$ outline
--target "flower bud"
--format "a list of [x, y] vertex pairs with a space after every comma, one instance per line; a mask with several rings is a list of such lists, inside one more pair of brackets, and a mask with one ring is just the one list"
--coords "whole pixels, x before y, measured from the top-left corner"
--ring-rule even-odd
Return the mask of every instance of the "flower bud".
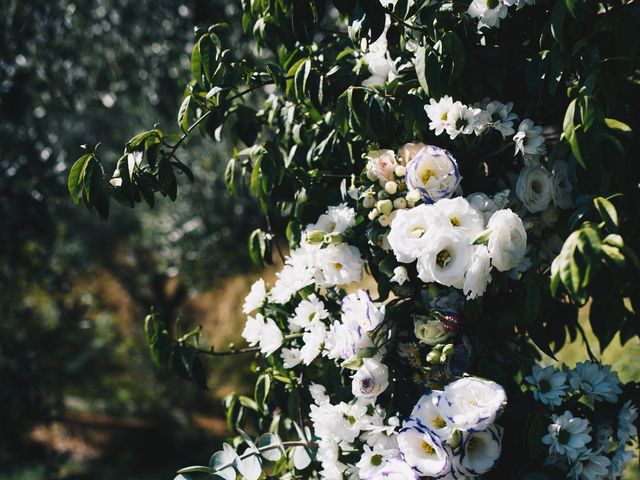
[[454, 353], [455, 348], [453, 344], [448, 344], [446, 345], [445, 345], [442, 351], [442, 353], [446, 355], [450, 355]]
[[372, 181], [376, 181], [377, 179], [376, 173], [371, 170], [367, 170], [366, 175], [368, 179]]
[[405, 198], [401, 197], [398, 198], [397, 198], [393, 201], [393, 205], [395, 209], [405, 209], [407, 206], [407, 202]]
[[447, 440], [447, 444], [454, 450], [454, 454], [460, 445], [462, 437], [460, 430], [454, 429], [449, 436]]
[[329, 234], [325, 235], [324, 240], [325, 243], [330, 244], [339, 244], [343, 242], [343, 235], [338, 232], [334, 232]]
[[425, 317], [416, 317], [414, 324], [414, 332], [417, 338], [423, 343], [427, 345], [435, 345], [444, 341], [451, 337], [452, 333], [446, 330], [441, 322], [437, 320], [425, 320]]
[[398, 186], [396, 182], [394, 181], [389, 181], [385, 183], [385, 191], [390, 195], [394, 195], [397, 191]]
[[363, 363], [363, 359], [358, 356], [354, 355], [342, 362], [341, 366], [350, 370], [358, 370]]
[[359, 398], [370, 399], [374, 399], [379, 395], [385, 391], [388, 386], [388, 370], [387, 366], [372, 358], [364, 358], [362, 364], [358, 369], [352, 380], [352, 391], [353, 395]]
[[440, 362], [440, 357], [441, 357], [439, 352], [435, 350], [433, 350], [427, 354], [426, 359], [427, 362], [432, 364], [436, 364]]
[[385, 215], [389, 215], [393, 209], [393, 204], [391, 200], [387, 199], [385, 200], [381, 200], [377, 202], [376, 206], [379, 211], [383, 214]]
[[371, 221], [375, 220], [380, 213], [378, 209], [375, 208], [369, 212], [368, 217]]
[[378, 221], [380, 225], [384, 227], [388, 227], [390, 223], [390, 217], [387, 215], [383, 214], [378, 217]]
[[318, 245], [323, 243], [325, 238], [325, 232], [323, 232], [319, 230], [315, 230], [308, 233], [305, 238], [307, 243], [313, 245]]
[[384, 190], [380, 190], [377, 195], [379, 200], [383, 200], [388, 198], [389, 197], [388, 193]]
[[420, 193], [416, 190], [412, 190], [407, 193], [406, 197], [405, 197], [409, 205], [412, 206], [416, 204], [421, 198], [421, 197]]
[[394, 172], [397, 177], [404, 177], [406, 174], [406, 170], [405, 166], [401, 165], [400, 165], [395, 168], [395, 172]]
[[374, 207], [376, 202], [374, 197], [371, 195], [365, 194], [365, 195], [362, 202], [364, 208], [365, 208], [369, 209]]

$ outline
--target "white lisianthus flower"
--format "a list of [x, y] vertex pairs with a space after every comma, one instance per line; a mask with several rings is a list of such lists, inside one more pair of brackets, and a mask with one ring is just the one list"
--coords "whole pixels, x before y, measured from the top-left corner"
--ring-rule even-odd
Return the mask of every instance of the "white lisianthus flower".
[[437, 390], [433, 390], [422, 396], [416, 404], [409, 418], [425, 428], [430, 430], [436, 434], [442, 441], [447, 440], [452, 431], [452, 429], [443, 415], [438, 406], [440, 402], [443, 393]]
[[501, 0], [473, 0], [468, 9], [468, 14], [473, 18], [478, 18], [480, 25], [484, 25], [490, 27], [495, 27], [499, 26], [500, 20], [506, 17], [507, 13], [507, 5]]
[[459, 134], [466, 135], [473, 134], [478, 126], [478, 117], [482, 111], [481, 109], [467, 106], [457, 101], [453, 105], [448, 115], [446, 130], [452, 140], [456, 138]]
[[552, 169], [552, 178], [553, 186], [551, 194], [553, 202], [559, 209], [568, 209], [573, 205], [572, 192], [573, 187], [569, 179], [568, 172], [568, 164], [562, 160], [556, 160]]
[[446, 95], [437, 102], [434, 98], [430, 99], [430, 104], [424, 107], [427, 114], [430, 120], [429, 126], [430, 130], [434, 130], [436, 135], [442, 134], [447, 128], [449, 124], [449, 114], [453, 108], [454, 102], [450, 96]]
[[413, 470], [409, 464], [404, 461], [401, 457], [398, 457], [387, 461], [382, 465], [380, 470], [370, 477], [363, 477], [367, 480], [420, 480], [418, 474]]
[[418, 277], [426, 283], [435, 282], [445, 286], [450, 286], [461, 289], [463, 288], [464, 276], [473, 256], [473, 247], [469, 238], [452, 227], [441, 227], [431, 233], [429, 241], [420, 255], [417, 263]]
[[618, 396], [622, 391], [619, 385], [618, 373], [611, 371], [611, 365], [600, 365], [594, 362], [587, 361], [577, 363], [575, 367], [571, 372], [569, 381], [573, 390], [579, 390], [586, 395], [598, 401], [605, 401], [613, 403], [618, 400]]
[[316, 294], [312, 294], [299, 303], [295, 310], [295, 315], [289, 321], [290, 330], [295, 332], [308, 327], [322, 319], [326, 319], [329, 315], [323, 302], [318, 298]]
[[410, 263], [417, 259], [421, 252], [429, 242], [429, 237], [434, 229], [446, 225], [446, 221], [437, 211], [433, 205], [423, 204], [413, 208], [398, 211], [390, 226], [391, 228], [387, 238], [390, 246], [397, 260], [403, 263]]
[[450, 462], [449, 457], [440, 440], [435, 433], [421, 426], [416, 422], [412, 421], [404, 421], [402, 429], [397, 437], [398, 447], [401, 452], [404, 459], [415, 471], [424, 476], [438, 477], [446, 473], [450, 468]]
[[249, 294], [245, 298], [244, 303], [242, 309], [243, 313], [249, 314], [263, 305], [267, 298], [266, 284], [262, 278], [252, 284]]
[[548, 426], [548, 434], [542, 438], [542, 443], [550, 446], [549, 450], [549, 454], [566, 455], [569, 460], [573, 461], [586, 449], [586, 445], [591, 441], [589, 421], [585, 419], [574, 417], [570, 411], [566, 411], [561, 415], [552, 415], [553, 423]]
[[267, 318], [262, 328], [261, 328], [259, 344], [261, 353], [265, 356], [269, 356], [271, 355], [282, 346], [284, 339], [282, 332], [273, 319]]
[[462, 431], [481, 430], [492, 424], [507, 402], [506, 393], [502, 386], [494, 382], [474, 377], [465, 377], [446, 386], [443, 392], [442, 399], [439, 405], [444, 417], [451, 426]]
[[531, 119], [524, 119], [518, 127], [518, 132], [516, 132], [513, 138], [515, 145], [515, 155], [519, 152], [522, 153], [525, 160], [525, 163], [531, 161], [535, 162], [538, 156], [546, 153], [545, 141], [542, 134], [543, 130], [541, 126], [535, 126]]
[[604, 478], [608, 471], [611, 462], [609, 458], [601, 454], [601, 451], [592, 451], [592, 449], [587, 449], [579, 455], [572, 467], [567, 477], [572, 479], [597, 480]]
[[400, 165], [405, 165], [409, 163], [418, 153], [421, 149], [425, 147], [426, 145], [422, 143], [407, 143], [401, 147], [398, 152], [398, 156], [400, 160]]
[[489, 220], [494, 213], [500, 209], [491, 198], [486, 194], [481, 192], [477, 192], [472, 194], [467, 197], [468, 202], [478, 210], [482, 214], [485, 226]]
[[[323, 440], [327, 439], [331, 439], [338, 443], [343, 442], [351, 443], [356, 439], [360, 432], [357, 424], [348, 419], [349, 405], [343, 402], [336, 405], [326, 402], [319, 405], [311, 405], [309, 416], [313, 424], [314, 430], [316, 435]], [[336, 446], [336, 458], [337, 456], [337, 444]]]
[[440, 200], [434, 204], [437, 212], [447, 219], [452, 226], [463, 233], [468, 237], [472, 239], [484, 230], [484, 220], [482, 214], [466, 199], [462, 197], [456, 197], [454, 198], [447, 198]]
[[396, 283], [400, 285], [403, 285], [409, 278], [408, 273], [406, 268], [402, 266], [397, 266], [393, 271], [393, 275], [390, 279], [390, 281]]
[[514, 122], [517, 118], [516, 114], [511, 112], [514, 103], [510, 102], [504, 104], [498, 101], [490, 101], [485, 108], [490, 117], [490, 121], [489, 126], [499, 132], [505, 138], [516, 133], [513, 127]]
[[474, 476], [474, 477], [488, 472], [495, 467], [500, 457], [502, 449], [502, 444], [503, 428], [498, 425], [494, 424], [489, 426], [486, 430], [471, 432], [464, 435], [462, 449], [459, 462], [462, 470], [467, 474]]
[[636, 436], [638, 432], [636, 427], [635, 422], [638, 417], [638, 410], [636, 406], [632, 404], [631, 400], [628, 400], [623, 406], [618, 415], [617, 430], [617, 437], [620, 444], [625, 444], [630, 439]]
[[487, 228], [491, 230], [488, 243], [488, 248], [491, 258], [493, 266], [500, 271], [507, 271], [517, 266], [524, 258], [526, 251], [527, 235], [520, 217], [509, 209], [504, 209], [496, 212], [490, 219], [488, 223]]
[[364, 264], [358, 248], [343, 243], [336, 245], [330, 245], [320, 250], [317, 255], [316, 259], [318, 268], [320, 272], [316, 279], [317, 286], [328, 287], [339, 285], [346, 285], [362, 280]]
[[478, 298], [476, 297], [483, 295], [488, 285], [491, 281], [491, 258], [487, 247], [483, 245], [475, 246], [472, 259], [467, 271], [466, 271], [462, 290], [468, 299]]
[[368, 161], [366, 168], [366, 173], [368, 178], [373, 181], [378, 180], [382, 187], [387, 182], [394, 180], [395, 170], [398, 164], [393, 150], [375, 150], [377, 151], [372, 151], [367, 155]]
[[343, 298], [341, 305], [342, 314], [341, 317], [342, 322], [354, 329], [360, 329], [366, 332], [372, 331], [383, 322], [385, 314], [385, 305], [373, 303], [369, 294], [366, 290], [360, 289], [356, 292], [348, 295]]
[[358, 355], [365, 349], [374, 347], [374, 343], [368, 333], [357, 327], [355, 328], [349, 325], [336, 321], [331, 326], [328, 333], [325, 344], [328, 358], [346, 360]]
[[373, 358], [364, 358], [363, 363], [356, 372], [352, 380], [352, 393], [355, 397], [372, 400], [385, 391], [388, 386], [388, 370], [387, 366], [378, 361]]
[[533, 366], [531, 375], [525, 377], [525, 380], [535, 388], [533, 394], [535, 399], [546, 405], [559, 406], [568, 389], [567, 380], [567, 374], [556, 370], [550, 366], [543, 368], [537, 364]]
[[520, 172], [516, 186], [516, 194], [530, 213], [535, 213], [544, 211], [550, 204], [552, 197], [553, 185], [551, 177], [545, 167], [541, 165], [525, 166]]
[[449, 152], [438, 147], [427, 145], [408, 163], [406, 170], [406, 179], [409, 190], [419, 192], [423, 200], [427, 203], [434, 203], [441, 199], [450, 197], [454, 192], [458, 186], [461, 180], [461, 176], [458, 170], [457, 162]]
[[452, 336], [452, 332], [448, 331], [439, 320], [430, 320], [423, 317], [417, 317], [414, 322], [414, 332], [416, 336], [421, 343], [432, 346], [443, 342]]

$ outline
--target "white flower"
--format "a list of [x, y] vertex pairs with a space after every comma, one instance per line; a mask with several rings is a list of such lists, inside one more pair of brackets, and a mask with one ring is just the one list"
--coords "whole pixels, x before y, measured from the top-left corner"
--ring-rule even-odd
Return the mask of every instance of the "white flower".
[[289, 320], [289, 326], [291, 331], [299, 331], [304, 328], [308, 328], [313, 324], [323, 319], [327, 319], [329, 315], [324, 304], [315, 294], [310, 294], [306, 299], [302, 300], [296, 308], [294, 317]]
[[467, 201], [473, 206], [482, 214], [485, 225], [491, 217], [499, 208], [495, 203], [489, 196], [481, 192], [477, 192], [472, 194], [467, 197]]
[[501, 0], [473, 0], [468, 9], [468, 14], [473, 18], [478, 18], [481, 25], [485, 25], [489, 27], [498, 27], [501, 19], [505, 18], [507, 14], [507, 5]]
[[507, 400], [505, 391], [498, 383], [474, 377], [465, 377], [446, 386], [443, 392], [442, 399], [439, 405], [444, 417], [452, 427], [464, 431], [481, 430], [493, 423], [506, 404]]
[[440, 440], [436, 435], [429, 430], [412, 421], [405, 421], [402, 429], [397, 437], [398, 447], [402, 454], [405, 461], [417, 472], [421, 475], [433, 477], [439, 477], [448, 471], [450, 467], [450, 462], [449, 457]]
[[449, 125], [449, 114], [454, 104], [453, 99], [446, 95], [437, 102], [434, 98], [430, 99], [430, 104], [424, 107], [428, 116], [431, 121], [428, 127], [432, 130], [435, 130], [435, 134], [438, 135], [442, 134]]
[[589, 434], [590, 428], [588, 420], [574, 417], [570, 411], [565, 411], [565, 413], [559, 416], [554, 414], [552, 417], [553, 423], [548, 426], [548, 434], [542, 438], [542, 443], [550, 446], [549, 451], [550, 454], [566, 455], [569, 460], [573, 461], [585, 450], [585, 446], [592, 440]]
[[290, 255], [286, 260], [285, 264], [282, 270], [276, 274], [277, 279], [274, 286], [269, 293], [270, 300], [278, 304], [285, 304], [301, 289], [313, 283], [315, 268], [314, 261], [317, 249], [303, 244], [299, 249], [291, 251]]
[[496, 465], [501, 453], [503, 430], [501, 426], [495, 424], [488, 427], [486, 430], [473, 432], [464, 435], [462, 450], [460, 458], [460, 467], [466, 473], [475, 476], [484, 474], [493, 469]]
[[259, 344], [261, 353], [265, 356], [269, 356], [275, 352], [276, 350], [280, 348], [284, 340], [282, 332], [273, 319], [267, 318], [262, 328], [261, 328]]
[[515, 145], [515, 155], [519, 152], [523, 154], [525, 161], [532, 160], [538, 156], [546, 153], [545, 141], [542, 134], [543, 130], [541, 126], [534, 126], [533, 120], [528, 119], [524, 119], [518, 127], [518, 131], [513, 137]]
[[481, 109], [469, 107], [459, 102], [455, 102], [448, 115], [446, 130], [452, 140], [456, 138], [459, 134], [468, 135], [472, 134], [477, 130], [480, 125], [478, 117], [481, 113]]
[[398, 262], [409, 263], [417, 259], [421, 252], [428, 243], [432, 231], [439, 226], [446, 225], [446, 221], [437, 211], [433, 205], [423, 204], [413, 208], [398, 211], [390, 226], [391, 228], [388, 237], [388, 241]]
[[263, 279], [260, 279], [252, 284], [249, 294], [245, 298], [242, 310], [244, 314], [250, 314], [255, 310], [263, 305], [267, 297], [266, 285]]
[[308, 331], [303, 334], [302, 340], [304, 344], [300, 351], [300, 360], [306, 365], [310, 365], [313, 361], [321, 352], [322, 347], [326, 339], [328, 333], [324, 325], [320, 322], [316, 322], [309, 327]]
[[556, 160], [552, 169], [552, 180], [553, 186], [551, 194], [553, 202], [558, 208], [567, 209], [571, 207], [573, 203], [572, 196], [572, 190], [573, 188], [568, 176], [568, 164], [562, 160]]
[[625, 444], [630, 439], [637, 435], [637, 427], [635, 426], [635, 422], [638, 417], [638, 411], [636, 405], [635, 407], [629, 399], [623, 406], [618, 415], [618, 420], [617, 437], [620, 444]]
[[581, 453], [576, 460], [568, 474], [568, 478], [576, 480], [597, 480], [601, 479], [607, 474], [610, 463], [610, 460], [599, 451], [593, 452], [590, 448]]
[[550, 366], [543, 368], [536, 364], [532, 369], [532, 374], [524, 378], [528, 383], [534, 386], [533, 394], [535, 399], [546, 405], [557, 406], [561, 405], [562, 397], [566, 396], [566, 391], [568, 387], [566, 383], [567, 378], [567, 374], [556, 370]]
[[432, 282], [461, 289], [463, 286], [465, 273], [471, 261], [473, 253], [473, 247], [469, 239], [453, 227], [441, 227], [432, 232], [428, 242], [417, 261], [418, 278], [427, 283]]
[[436, 146], [426, 145], [408, 164], [406, 170], [406, 179], [409, 190], [419, 192], [423, 200], [427, 203], [433, 203], [441, 199], [450, 197], [454, 192], [460, 183], [461, 179], [458, 169], [457, 162], [449, 152]]
[[388, 15], [384, 17], [386, 22], [385, 28], [381, 36], [368, 46], [367, 52], [363, 55], [363, 60], [372, 76], [362, 82], [362, 86], [371, 86], [383, 84], [388, 81], [392, 81], [397, 75], [396, 62], [391, 57], [388, 51], [386, 35], [387, 30], [390, 24], [390, 18]]
[[489, 114], [490, 120], [489, 126], [494, 129], [500, 132], [503, 138], [514, 134], [515, 132], [513, 128], [514, 121], [517, 119], [517, 115], [511, 112], [514, 104], [511, 102], [504, 104], [498, 101], [492, 101], [487, 104], [485, 111]]
[[314, 427], [315, 434], [322, 439], [332, 439], [339, 443], [344, 442], [351, 443], [356, 439], [360, 432], [357, 423], [350, 421], [348, 413], [349, 411], [349, 405], [343, 402], [336, 405], [326, 402], [319, 405], [311, 405], [309, 415]]
[[311, 396], [314, 402], [318, 405], [329, 402], [329, 398], [326, 392], [326, 387], [320, 384], [311, 383], [308, 388]]
[[426, 145], [422, 143], [407, 143], [401, 147], [398, 152], [398, 156], [400, 160], [401, 165], [405, 165], [409, 163], [418, 153], [421, 149], [425, 147]]
[[452, 428], [444, 417], [438, 406], [440, 403], [443, 392], [436, 390], [432, 390], [422, 396], [414, 407], [409, 420], [414, 421], [421, 426], [432, 431], [443, 441], [447, 439], [452, 431]]
[[307, 225], [305, 231], [309, 232], [314, 231], [320, 231], [328, 234], [333, 233], [343, 233], [349, 228], [353, 227], [355, 224], [355, 218], [356, 214], [354, 209], [344, 204], [340, 204], [335, 206], [329, 206], [326, 213], [321, 215], [316, 223], [314, 224]]
[[373, 181], [377, 179], [382, 187], [386, 182], [394, 180], [395, 170], [398, 165], [395, 154], [392, 150], [375, 150], [377, 151], [372, 151], [367, 155], [368, 161], [366, 168], [366, 173], [368, 178]]
[[320, 275], [317, 275], [316, 282], [318, 286], [325, 287], [329, 287], [339, 285], [347, 285], [362, 279], [364, 265], [358, 248], [344, 243], [336, 245], [330, 245], [322, 249], [318, 252], [316, 257], [317, 265], [320, 271]]
[[622, 393], [617, 373], [612, 371], [610, 365], [606, 365], [602, 366], [597, 363], [588, 362], [579, 362], [571, 372], [570, 381], [571, 387], [575, 390], [580, 390], [586, 395], [591, 397], [599, 401], [616, 402], [618, 398], [618, 394]]
[[388, 370], [387, 366], [378, 361], [373, 358], [364, 358], [362, 366], [357, 370], [352, 380], [352, 393], [355, 397], [367, 399], [374, 399], [386, 390], [388, 386]]
[[608, 479], [612, 480], [616, 480], [620, 478], [626, 466], [637, 454], [633, 451], [625, 450], [624, 445], [620, 445], [616, 450], [615, 453], [611, 459], [611, 461], [608, 472]]
[[263, 327], [265, 323], [264, 316], [259, 313], [253, 317], [249, 316], [246, 323], [242, 333], [243, 338], [247, 341], [250, 346], [254, 346], [258, 344], [260, 340]]
[[367, 332], [371, 331], [383, 322], [385, 313], [385, 306], [380, 304], [373, 303], [369, 294], [366, 290], [360, 289], [354, 293], [348, 295], [343, 298], [341, 306], [342, 314], [341, 318], [342, 322], [354, 329], [360, 329]]
[[472, 240], [484, 230], [484, 220], [482, 214], [466, 199], [462, 197], [457, 197], [453, 198], [445, 198], [440, 200], [434, 204], [436, 211], [448, 220], [452, 227], [460, 231]]
[[283, 348], [281, 352], [281, 357], [283, 361], [283, 365], [285, 369], [290, 369], [300, 364], [302, 360], [300, 356], [300, 349], [295, 349]]
[[399, 457], [386, 461], [381, 468], [376, 474], [369, 477], [363, 477], [367, 480], [419, 480], [419, 475], [411, 468], [412, 467]]
[[432, 346], [443, 342], [452, 336], [452, 332], [448, 331], [439, 320], [429, 320], [424, 317], [416, 317], [414, 324], [414, 333], [421, 343]]
[[359, 328], [353, 328], [350, 326], [336, 321], [330, 327], [325, 344], [327, 351], [327, 356], [332, 359], [339, 359], [346, 360], [361, 353], [364, 349], [373, 347], [374, 343], [368, 333], [363, 331]]
[[397, 449], [387, 449], [380, 445], [376, 445], [372, 448], [368, 445], [364, 445], [364, 451], [361, 456], [359, 461], [356, 465], [358, 470], [359, 478], [365, 478], [363, 479], [374, 478], [377, 474], [384, 475], [380, 478], [389, 478], [388, 471], [385, 476], [385, 468], [387, 465], [387, 461], [394, 459], [399, 453]]
[[477, 297], [483, 295], [486, 290], [487, 286], [491, 281], [491, 261], [488, 249], [484, 244], [474, 247], [473, 256], [465, 274], [463, 286], [462, 290], [469, 300]]
[[493, 214], [488, 223], [487, 227], [490, 231], [489, 241], [487, 246], [490, 254], [493, 266], [500, 271], [507, 271], [517, 266], [524, 258], [526, 252], [527, 235], [520, 217], [509, 209], [502, 209]]
[[390, 278], [390, 281], [402, 285], [409, 279], [408, 273], [406, 268], [402, 266], [397, 266], [393, 271], [394, 275]]
[[520, 172], [516, 186], [516, 195], [523, 203], [529, 212], [534, 213], [540, 212], [546, 209], [550, 204], [552, 197], [553, 185], [551, 177], [546, 169], [541, 165], [525, 166]]

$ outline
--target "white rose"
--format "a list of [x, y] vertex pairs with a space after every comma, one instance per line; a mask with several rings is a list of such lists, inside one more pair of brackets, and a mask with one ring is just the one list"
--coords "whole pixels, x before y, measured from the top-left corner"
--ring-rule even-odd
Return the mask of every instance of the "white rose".
[[425, 282], [436, 282], [445, 286], [450, 286], [461, 289], [464, 281], [464, 276], [473, 255], [473, 248], [470, 239], [452, 227], [437, 228], [430, 234], [428, 243], [418, 258], [417, 267], [419, 278]]
[[557, 160], [552, 169], [552, 176], [553, 186], [551, 194], [553, 202], [558, 208], [567, 209], [571, 207], [573, 203], [572, 196], [572, 190], [573, 188], [568, 175], [568, 165], [565, 161]]
[[422, 317], [417, 317], [414, 322], [414, 332], [417, 338], [423, 343], [427, 345], [435, 345], [444, 341], [451, 337], [452, 333], [446, 329], [442, 323], [438, 320], [429, 320]]
[[523, 203], [529, 212], [534, 213], [540, 212], [546, 209], [551, 201], [553, 185], [551, 178], [547, 170], [541, 165], [527, 166], [522, 169], [519, 175], [516, 186], [516, 195]]
[[374, 399], [385, 391], [388, 386], [388, 370], [387, 366], [372, 358], [364, 358], [362, 366], [359, 367], [352, 380], [352, 392], [355, 397], [367, 399]]
[[401, 147], [398, 152], [398, 155], [401, 161], [400, 163], [404, 165], [408, 164], [426, 145], [422, 143], [407, 143]]
[[428, 243], [431, 230], [439, 226], [445, 226], [447, 223], [446, 219], [439, 214], [433, 205], [422, 204], [414, 208], [397, 211], [396, 215], [390, 226], [391, 227], [388, 237], [389, 244], [399, 262], [405, 263], [409, 263], [413, 262]]
[[434, 204], [437, 211], [450, 222], [451, 225], [472, 239], [484, 230], [484, 219], [482, 215], [469, 201], [462, 197], [456, 197], [449, 199], [444, 199], [440, 200]]
[[382, 187], [386, 182], [394, 180], [394, 175], [395, 169], [398, 165], [394, 152], [391, 150], [378, 150], [369, 152], [368, 161], [366, 168], [366, 172], [369, 179], [379, 181]]
[[526, 252], [527, 235], [520, 217], [509, 209], [504, 209], [496, 212], [490, 219], [487, 226], [490, 231], [488, 246], [489, 253], [494, 267], [500, 271], [507, 271], [517, 266], [522, 260]]
[[462, 452], [460, 458], [460, 467], [467, 475], [477, 476], [488, 472], [495, 467], [501, 454], [503, 429], [501, 426], [495, 424], [482, 431], [472, 432], [464, 435], [463, 440]]
[[484, 294], [487, 286], [491, 281], [491, 266], [488, 248], [484, 244], [476, 247], [470, 264], [465, 276], [463, 287], [463, 291], [469, 300]]
[[433, 203], [443, 198], [447, 198], [451, 196], [459, 185], [461, 178], [458, 169], [457, 162], [449, 152], [436, 146], [428, 145], [419, 151], [417, 155], [408, 163], [406, 171], [406, 179], [409, 190], [419, 192], [423, 200], [427, 203]]
[[453, 427], [463, 431], [482, 430], [493, 423], [506, 404], [507, 400], [506, 393], [502, 386], [494, 382], [474, 377], [465, 377], [446, 386], [443, 392], [444, 401], [440, 403], [442, 413], [447, 422]]

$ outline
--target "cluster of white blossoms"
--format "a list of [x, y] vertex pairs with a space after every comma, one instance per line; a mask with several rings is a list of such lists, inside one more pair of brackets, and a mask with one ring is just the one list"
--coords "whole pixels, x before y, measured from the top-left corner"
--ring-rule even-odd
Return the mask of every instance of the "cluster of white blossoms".
[[[636, 454], [627, 448], [638, 434], [635, 422], [638, 417], [637, 407], [632, 404], [630, 400], [621, 405], [615, 417], [607, 418], [611, 413], [611, 407], [600, 408], [603, 403], [617, 404], [622, 391], [617, 373], [612, 371], [610, 366], [591, 362], [580, 362], [571, 370], [565, 365], [560, 371], [550, 366], [544, 367], [535, 364], [530, 375], [525, 378], [526, 382], [532, 386], [534, 398], [551, 409], [551, 423], [548, 427], [548, 433], [540, 440], [549, 447], [549, 458], [547, 463], [551, 463], [567, 471], [567, 478], [591, 480], [620, 478], [625, 466]], [[573, 399], [576, 403], [582, 397], [592, 402], [595, 410], [593, 424], [589, 419], [574, 415], [572, 411], [563, 407], [565, 400]], [[555, 407], [559, 407], [562, 413], [553, 411]]]
[[473, 18], [478, 18], [479, 22], [479, 27], [485, 26], [490, 27], [498, 27], [501, 19], [504, 19], [507, 15], [509, 7], [515, 6], [518, 10], [527, 5], [533, 5], [536, 0], [473, 0], [468, 9], [468, 14]]
[[[475, 478], [494, 468], [500, 456], [502, 443], [502, 428], [494, 423], [506, 403], [506, 394], [501, 386], [493, 382], [473, 377], [464, 377], [449, 384], [442, 390], [432, 390], [423, 395], [415, 405], [409, 417], [400, 424], [396, 414], [385, 419], [385, 411], [374, 402], [388, 387], [388, 373], [386, 367], [376, 360], [367, 359], [353, 377], [354, 401], [332, 404], [324, 388], [316, 385], [310, 387], [316, 404], [311, 407], [311, 418], [319, 445], [318, 456], [322, 464], [322, 478], [336, 480], [345, 478], [369, 480], [394, 479], [416, 479], [427, 476], [436, 478], [455, 479]], [[345, 460], [346, 456], [358, 459], [352, 463]]]

